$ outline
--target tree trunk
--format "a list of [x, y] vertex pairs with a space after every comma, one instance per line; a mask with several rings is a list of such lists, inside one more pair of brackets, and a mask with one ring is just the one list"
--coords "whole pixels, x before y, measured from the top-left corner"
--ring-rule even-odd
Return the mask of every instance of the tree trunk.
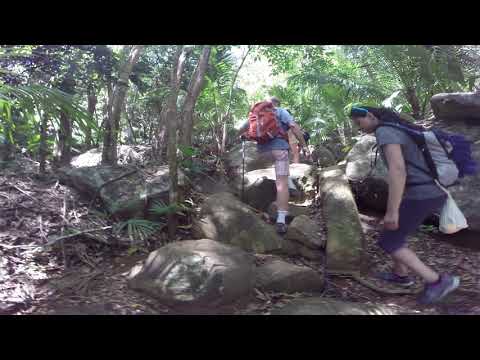
[[[167, 101], [166, 120], [168, 139], [168, 145], [167, 150], [170, 179], [169, 202], [170, 206], [175, 206], [179, 203], [178, 194], [177, 151], [177, 126], [176, 122], [177, 116], [177, 101], [181, 77], [183, 70], [187, 53], [183, 46], [179, 46], [174, 57], [174, 64], [170, 76], [171, 83], [170, 86], [170, 93]], [[168, 223], [169, 237], [171, 241], [175, 240], [175, 236], [177, 227], [177, 220], [175, 210], [168, 214]]]
[[102, 164], [113, 165], [117, 165], [117, 143], [119, 128], [120, 117], [128, 86], [128, 81], [134, 65], [136, 64], [141, 53], [144, 47], [143, 45], [135, 45], [132, 47], [124, 47], [125, 52], [129, 51], [129, 55], [127, 61], [125, 62], [120, 70], [119, 77], [116, 84], [112, 100], [112, 107], [111, 114], [107, 119], [105, 126], [104, 140], [102, 156]]
[[[88, 100], [87, 110], [90, 116], [94, 119], [97, 102], [97, 97], [94, 90], [93, 86], [89, 86], [87, 89], [87, 102]], [[88, 150], [92, 147], [92, 137], [91, 128], [89, 127], [88, 126], [87, 131], [85, 138], [85, 144]]]
[[[59, 145], [60, 157], [59, 162], [60, 166], [69, 166], [72, 158], [71, 152], [72, 138], [72, 127], [71, 120], [65, 111], [61, 111], [60, 116], [60, 128], [58, 133], [59, 141]], [[63, 80], [60, 85], [60, 89], [66, 93], [73, 95], [75, 86], [75, 81], [72, 74], [70, 72]]]
[[43, 113], [41, 117], [40, 139], [39, 154], [39, 173], [41, 176], [45, 175], [46, 166], [47, 148], [47, 134], [48, 118], [47, 113]]
[[229, 93], [229, 100], [227, 110], [225, 116], [223, 117], [224, 121], [223, 125], [222, 138], [221, 146], [220, 151], [222, 155], [225, 151], [227, 142], [228, 126], [228, 121], [230, 117], [231, 106], [232, 102], [232, 98], [234, 86], [239, 73], [248, 55], [252, 48], [253, 47], [249, 46], [248, 49], [243, 57], [241, 62], [235, 73], [234, 77], [233, 77]]
[[165, 147], [166, 129], [166, 106], [164, 109], [161, 105], [160, 102], [156, 102], [155, 107], [156, 116], [158, 116], [158, 121], [154, 124], [150, 128], [153, 133], [153, 137], [152, 142], [153, 146], [153, 152], [156, 159], [159, 160], [162, 158], [163, 151]]
[[406, 88], [406, 98], [412, 108], [412, 115], [415, 119], [419, 119], [420, 117], [421, 109], [420, 104], [415, 90], [413, 87], [410, 87]]
[[71, 154], [72, 132], [71, 121], [69, 117], [68, 117], [66, 113], [62, 111], [60, 115], [60, 128], [58, 133], [59, 139], [59, 145], [60, 157], [59, 162], [61, 166], [69, 166], [72, 157]]
[[189, 86], [187, 96], [185, 100], [183, 108], [182, 125], [183, 125], [181, 142], [185, 147], [190, 147], [192, 143], [193, 119], [193, 115], [196, 102], [199, 95], [200, 94], [207, 69], [211, 50], [211, 46], [205, 46], [203, 50]]

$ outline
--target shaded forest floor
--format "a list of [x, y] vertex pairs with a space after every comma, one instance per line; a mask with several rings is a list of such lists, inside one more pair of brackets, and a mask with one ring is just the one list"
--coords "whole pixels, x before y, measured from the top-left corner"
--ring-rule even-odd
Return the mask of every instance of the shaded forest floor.
[[[163, 241], [163, 234], [152, 240], [148, 248], [106, 244], [110, 229], [64, 240], [64, 247], [59, 242], [48, 247], [44, 245], [61, 234], [73, 229], [82, 230], [112, 226], [101, 213], [92, 212], [87, 201], [81, 199], [72, 191], [60, 184], [53, 177], [41, 180], [36, 177], [36, 164], [24, 158], [16, 167], [3, 170], [0, 176], [0, 314], [176, 314], [176, 312], [128, 288], [126, 284], [126, 275], [133, 265], [144, 258]], [[382, 304], [398, 309], [398, 313], [419, 314], [480, 314], [480, 250], [457, 246], [454, 240], [445, 241], [434, 233], [431, 228], [425, 227], [410, 240], [410, 245], [427, 264], [442, 272], [450, 272], [461, 277], [461, 287], [436, 306], [417, 306], [415, 295], [384, 294], [370, 289], [349, 277], [327, 276], [327, 285], [321, 296], [347, 301]], [[272, 309], [281, 307], [296, 298], [310, 296], [314, 294], [303, 294], [263, 293], [258, 291], [246, 306], [218, 309], [216, 313], [231, 314], [269, 314]], [[370, 275], [374, 272], [384, 269], [388, 264], [388, 260], [378, 249], [375, 244], [380, 226], [380, 217], [363, 213], [361, 217], [367, 240], [368, 280], [385, 289], [396, 289], [377, 281]], [[286, 261], [312, 267], [323, 273], [323, 264], [285, 256]], [[189, 239], [189, 232], [182, 232], [178, 239]], [[263, 262], [268, 255], [258, 255], [257, 262]], [[418, 278], [416, 286], [419, 291], [420, 283]]]

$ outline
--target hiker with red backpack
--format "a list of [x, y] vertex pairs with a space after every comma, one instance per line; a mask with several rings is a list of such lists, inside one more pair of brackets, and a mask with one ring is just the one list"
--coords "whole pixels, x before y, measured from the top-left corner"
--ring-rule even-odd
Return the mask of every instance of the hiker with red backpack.
[[276, 201], [278, 212], [277, 211], [276, 229], [279, 234], [284, 234], [288, 231], [285, 221], [288, 213], [289, 191], [288, 185], [289, 171], [289, 145], [287, 131], [291, 129], [308, 156], [311, 155], [303, 137], [303, 132], [294, 119], [286, 110], [280, 107], [280, 102], [277, 97], [272, 97], [267, 101], [259, 102], [253, 106], [249, 113], [248, 121], [245, 122], [238, 131], [239, 136], [245, 134], [247, 139], [257, 142], [257, 150], [262, 157], [266, 157], [275, 161], [275, 166], [277, 197]]
[[430, 130], [411, 123], [401, 118], [399, 114], [387, 108], [377, 108], [366, 106], [353, 106], [350, 112], [351, 120], [365, 132], [375, 134], [378, 148], [388, 169], [388, 196], [387, 209], [384, 218], [384, 228], [379, 237], [378, 245], [393, 258], [393, 271], [376, 274], [382, 279], [406, 287], [413, 285], [413, 279], [407, 274], [411, 270], [425, 281], [425, 287], [418, 300], [422, 304], [429, 304], [437, 302], [456, 289], [460, 282], [458, 277], [447, 274], [440, 274], [422, 262], [412, 250], [407, 247], [407, 236], [415, 232], [427, 217], [437, 211], [445, 208], [446, 201], [450, 196], [445, 188], [454, 184], [460, 176], [476, 174], [476, 165], [471, 156], [470, 144], [462, 135], [448, 134], [436, 129]]

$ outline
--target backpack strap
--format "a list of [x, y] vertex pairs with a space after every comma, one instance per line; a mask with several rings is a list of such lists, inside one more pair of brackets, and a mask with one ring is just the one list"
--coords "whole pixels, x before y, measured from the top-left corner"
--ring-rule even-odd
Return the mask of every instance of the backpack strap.
[[[399, 124], [389, 123], [381, 123], [377, 127], [385, 126], [395, 128], [400, 130], [404, 132], [409, 135], [414, 142], [422, 153], [426, 163], [429, 170], [428, 171], [409, 161], [405, 159], [405, 163], [413, 167], [429, 176], [436, 180], [437, 174], [435, 164], [430, 160], [432, 159], [425, 155], [425, 151], [424, 144], [420, 144], [418, 140], [412, 134], [419, 132]], [[411, 186], [421, 185], [433, 183], [431, 181], [423, 183], [411, 183]], [[406, 185], [409, 186], [409, 184]]]

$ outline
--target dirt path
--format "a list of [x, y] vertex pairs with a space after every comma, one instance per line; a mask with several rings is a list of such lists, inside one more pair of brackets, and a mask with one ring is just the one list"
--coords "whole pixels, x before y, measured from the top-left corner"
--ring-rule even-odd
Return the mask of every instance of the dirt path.
[[[86, 203], [54, 181], [39, 181], [32, 176], [34, 170], [5, 172], [0, 177], [0, 314], [175, 314], [175, 312], [149, 298], [131, 290], [126, 285], [126, 275], [134, 264], [146, 257], [148, 249], [133, 251], [127, 247], [106, 246], [89, 238], [77, 238], [66, 246], [65, 256], [60, 246], [49, 248], [38, 248], [53, 235], [58, 236], [65, 221], [71, 226], [78, 229], [90, 228], [103, 220], [87, 216]], [[411, 246], [427, 264], [442, 272], [451, 272], [461, 277], [461, 288], [440, 304], [433, 306], [422, 307], [416, 304], [415, 295], [384, 295], [367, 288], [351, 278], [327, 277], [327, 286], [321, 296], [348, 301], [384, 304], [396, 307], [399, 313], [440, 314], [480, 314], [480, 252], [464, 246], [456, 246], [452, 237], [444, 242], [445, 237], [434, 234], [430, 228], [425, 227], [409, 242]], [[311, 296], [315, 294], [281, 294], [257, 292], [246, 307], [221, 310], [227, 314], [268, 314], [275, 308], [281, 307], [296, 298]], [[390, 262], [378, 249], [375, 244], [380, 225], [378, 216], [363, 213], [361, 217], [367, 241], [367, 256], [371, 273], [384, 269]], [[322, 273], [323, 264], [286, 256], [285, 260], [301, 265], [313, 267]], [[62, 208], [66, 193], [69, 203], [66, 220], [62, 218]], [[65, 270], [65, 257], [70, 262]], [[367, 275], [368, 280], [375, 282], [374, 278]], [[382, 288], [389, 285], [378, 283]], [[418, 278], [416, 286], [421, 286]], [[102, 225], [109, 225], [105, 220]], [[262, 262], [262, 255], [257, 259]]]

